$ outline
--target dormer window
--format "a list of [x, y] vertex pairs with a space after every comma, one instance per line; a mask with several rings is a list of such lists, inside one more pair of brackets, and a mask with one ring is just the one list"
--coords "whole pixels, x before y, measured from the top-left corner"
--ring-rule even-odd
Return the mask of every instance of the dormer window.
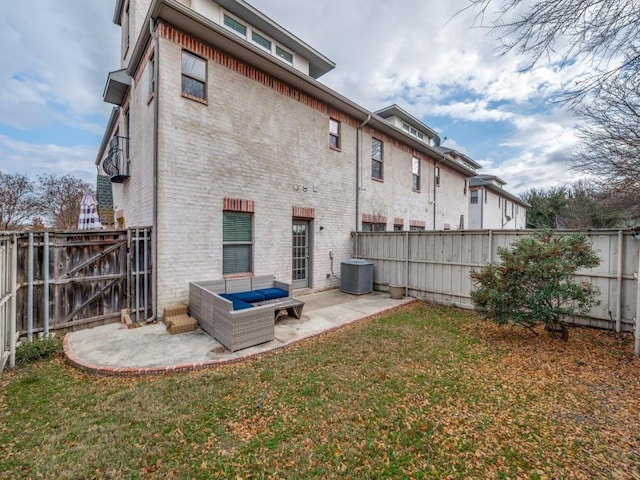
[[247, 31], [247, 27], [243, 24], [234, 19], [226, 14], [224, 14], [224, 18], [223, 20], [226, 27], [244, 38], [246, 38]]
[[276, 46], [276, 55], [287, 63], [291, 65], [293, 65], [293, 55], [289, 52], [278, 46]]
[[424, 141], [424, 137], [423, 133], [419, 131], [415, 128], [410, 126], [407, 122], [402, 122], [402, 130], [421, 141]]
[[270, 53], [271, 53], [271, 41], [254, 31], [252, 31], [252, 41], [256, 44]]

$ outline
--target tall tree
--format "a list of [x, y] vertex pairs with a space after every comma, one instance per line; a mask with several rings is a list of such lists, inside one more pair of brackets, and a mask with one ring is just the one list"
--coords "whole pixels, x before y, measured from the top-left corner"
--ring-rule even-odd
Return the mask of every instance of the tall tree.
[[93, 191], [92, 186], [88, 183], [69, 175], [59, 176], [46, 174], [38, 177], [41, 188], [42, 195], [41, 197], [43, 214], [48, 221], [47, 223], [55, 228], [66, 229], [77, 229], [81, 203], [83, 195], [87, 191]]
[[640, 194], [640, 78], [621, 79], [617, 78], [603, 84], [597, 97], [593, 102], [580, 105], [577, 110], [583, 121], [578, 134], [583, 144], [572, 160], [575, 168], [593, 175], [601, 180], [601, 189], [606, 192], [609, 203], [616, 208], [625, 211], [630, 218], [640, 221], [640, 205], [638, 201]]
[[624, 217], [621, 211], [611, 205], [606, 193], [599, 189], [597, 185], [586, 181], [578, 181], [569, 186], [546, 189], [531, 189], [523, 194], [521, 198], [532, 206], [527, 212], [527, 228], [540, 229], [575, 229], [598, 228], [610, 228], [622, 226]]
[[527, 56], [531, 66], [541, 63], [553, 62], [568, 68], [578, 61], [589, 62], [592, 72], [577, 81], [565, 93], [566, 100], [580, 100], [586, 95], [598, 91], [601, 86], [612, 79], [638, 77], [640, 69], [640, 1], [633, 0], [469, 0], [471, 7], [476, 10], [480, 22], [486, 21], [489, 4], [498, 4], [499, 17], [492, 19], [493, 27], [500, 33], [504, 51], [513, 50]]
[[24, 228], [31, 224], [33, 217], [39, 213], [41, 205], [36, 196], [36, 186], [34, 182], [25, 176], [20, 174], [6, 174], [0, 171], [0, 230], [16, 230]]

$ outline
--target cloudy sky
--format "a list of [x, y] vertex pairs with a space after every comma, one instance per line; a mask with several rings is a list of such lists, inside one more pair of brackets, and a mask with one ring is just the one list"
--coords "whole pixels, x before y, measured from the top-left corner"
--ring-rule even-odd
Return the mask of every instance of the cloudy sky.
[[[575, 122], [569, 112], [547, 100], [560, 86], [583, 72], [577, 64], [569, 72], [545, 65], [525, 72], [526, 59], [513, 55], [499, 55], [496, 35], [487, 29], [473, 27], [473, 12], [461, 12], [468, 0], [248, 0], [255, 7], [335, 62], [336, 68], [319, 80], [372, 112], [395, 102], [447, 138], [443, 145], [460, 150], [485, 166], [481, 172], [501, 176], [511, 192], [520, 193], [532, 187], [543, 188], [570, 183], [575, 177], [566, 164], [575, 144], [573, 129]], [[94, 161], [111, 106], [101, 101], [107, 73], [119, 68], [119, 27], [112, 23], [115, 0], [23, 0], [16, 2], [1, 0], [0, 11], [0, 171], [35, 176], [41, 173], [70, 174], [94, 183], [96, 171]]]

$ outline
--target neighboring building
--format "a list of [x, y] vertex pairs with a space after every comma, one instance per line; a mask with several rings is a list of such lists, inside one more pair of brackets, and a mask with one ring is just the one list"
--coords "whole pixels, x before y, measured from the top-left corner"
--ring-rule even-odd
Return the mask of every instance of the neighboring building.
[[526, 211], [530, 205], [516, 196], [509, 193], [502, 187], [507, 183], [498, 177], [489, 175], [479, 175], [470, 179], [469, 229], [526, 229]]
[[395, 105], [373, 114], [315, 80], [335, 67], [333, 62], [242, 0], [116, 0], [114, 22], [122, 26], [121, 70], [109, 73], [103, 99], [115, 105], [96, 162], [112, 180], [115, 224], [128, 227], [152, 227], [153, 237], [156, 312], [163, 306], [188, 299], [188, 283], [230, 275], [273, 274], [300, 289], [324, 289], [336, 286], [334, 275], [341, 260], [351, 256], [351, 232], [355, 230], [429, 230], [466, 228], [468, 181], [480, 166], [439, 152], [437, 133]]

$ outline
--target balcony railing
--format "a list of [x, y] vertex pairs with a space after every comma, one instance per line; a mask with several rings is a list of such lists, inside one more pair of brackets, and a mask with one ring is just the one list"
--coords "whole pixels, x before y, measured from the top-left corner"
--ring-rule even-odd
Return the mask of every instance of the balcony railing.
[[129, 179], [129, 138], [119, 136], [115, 136], [110, 140], [108, 153], [102, 164], [103, 171], [110, 177], [112, 183], [122, 183]]

